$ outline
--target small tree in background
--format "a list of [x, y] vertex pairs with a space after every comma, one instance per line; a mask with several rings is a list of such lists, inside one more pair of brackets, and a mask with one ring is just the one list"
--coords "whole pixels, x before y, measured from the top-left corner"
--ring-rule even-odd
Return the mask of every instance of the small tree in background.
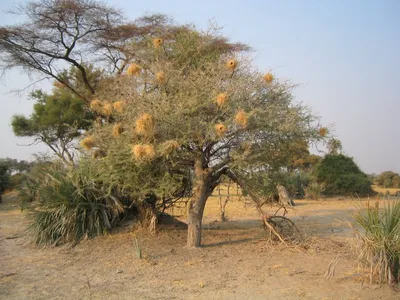
[[386, 188], [400, 188], [400, 175], [397, 173], [390, 171], [385, 171], [375, 177], [375, 182], [378, 186]]
[[337, 155], [341, 153], [342, 149], [342, 144], [340, 140], [335, 138], [331, 138], [328, 142], [327, 144], [328, 154]]
[[81, 135], [83, 131], [87, 130], [94, 120], [94, 115], [89, 112], [85, 106], [84, 102], [69, 91], [61, 87], [55, 87], [53, 94], [47, 94], [41, 91], [35, 91], [30, 97], [36, 101], [33, 108], [33, 112], [31, 116], [27, 117], [20, 115], [14, 115], [12, 119], [12, 127], [15, 135], [21, 137], [30, 137], [34, 138], [34, 143], [43, 143], [47, 145], [55, 155], [71, 166], [74, 162], [74, 149], [76, 145], [74, 143], [75, 139]]

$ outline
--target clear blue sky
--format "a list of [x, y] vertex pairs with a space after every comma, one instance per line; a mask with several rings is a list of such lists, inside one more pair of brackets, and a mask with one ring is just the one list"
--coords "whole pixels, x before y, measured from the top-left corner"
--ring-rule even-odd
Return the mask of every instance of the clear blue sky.
[[[323, 124], [334, 124], [334, 133], [342, 142], [346, 154], [352, 156], [364, 171], [369, 173], [390, 170], [400, 172], [400, 99], [399, 95], [400, 83], [400, 0], [353, 1], [264, 1], [260, 0], [236, 1], [207, 0], [197, 1], [156, 1], [152, 0], [142, 1], [125, 0], [119, 1], [105, 1], [123, 10], [129, 20], [147, 13], [160, 12], [171, 16], [179, 23], [193, 23], [200, 29], [206, 29], [210, 19], [215, 19], [219, 25], [223, 26], [222, 32], [232, 40], [247, 43], [255, 49], [256, 62], [261, 70], [273, 69], [278, 77], [288, 79], [300, 85], [295, 92], [296, 100], [310, 106], [316, 114], [321, 115]], [[29, 84], [29, 79], [18, 71], [13, 71], [0, 81], [0, 99], [2, 103], [0, 113], [0, 130], [2, 143], [0, 149], [0, 157], [8, 156], [21, 159], [29, 158], [30, 154], [39, 150], [45, 150], [45, 147], [21, 147], [16, 144], [26, 142], [13, 137], [10, 125], [10, 117], [16, 113], [30, 113], [33, 102], [27, 100], [26, 93], [18, 96], [7, 94], [13, 89], [20, 89]], [[2, 13], [20, 1], [3, 1], [0, 4], [1, 15], [0, 24], [11, 24], [14, 20]], [[39, 86], [49, 87], [50, 83]]]

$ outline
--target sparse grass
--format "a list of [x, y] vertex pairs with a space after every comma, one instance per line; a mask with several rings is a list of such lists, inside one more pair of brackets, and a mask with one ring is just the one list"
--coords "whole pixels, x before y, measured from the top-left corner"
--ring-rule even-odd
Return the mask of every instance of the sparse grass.
[[380, 194], [386, 194], [388, 191], [390, 195], [394, 195], [398, 192], [400, 192], [400, 188], [383, 188], [376, 185], [372, 185], [372, 189], [376, 192]]

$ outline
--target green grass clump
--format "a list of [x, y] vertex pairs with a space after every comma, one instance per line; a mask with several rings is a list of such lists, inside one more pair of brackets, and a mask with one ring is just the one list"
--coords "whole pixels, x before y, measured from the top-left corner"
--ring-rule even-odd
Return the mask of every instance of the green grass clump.
[[359, 226], [364, 230], [355, 230], [358, 241], [356, 249], [358, 253], [360, 262], [367, 264], [370, 268], [370, 282], [376, 281], [380, 284], [385, 283], [391, 284], [400, 282], [400, 201], [394, 201], [385, 205], [383, 209], [379, 210], [379, 201], [371, 208], [369, 201], [366, 207], [358, 208], [354, 214], [354, 218]]
[[81, 170], [53, 169], [51, 168], [46, 170], [41, 179], [40, 185], [37, 186], [37, 202], [29, 215], [31, 223], [27, 230], [37, 244], [54, 245], [65, 243], [69, 243], [73, 244], [85, 237], [90, 238], [102, 234], [111, 228], [113, 220], [117, 219], [118, 215], [124, 208], [121, 202], [115, 197], [102, 185], [96, 182], [90, 174], [90, 170]]

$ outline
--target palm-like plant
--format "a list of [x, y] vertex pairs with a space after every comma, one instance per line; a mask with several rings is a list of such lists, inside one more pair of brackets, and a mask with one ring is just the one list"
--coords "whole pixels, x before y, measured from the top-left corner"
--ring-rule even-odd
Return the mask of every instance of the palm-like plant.
[[375, 203], [374, 207], [370, 207], [369, 202], [367, 203], [367, 207], [361, 207], [355, 211], [354, 218], [358, 224], [362, 227], [363, 231], [355, 230], [357, 238], [361, 242], [356, 246], [360, 261], [370, 266], [370, 281], [376, 280], [380, 283], [398, 283], [400, 280], [400, 201], [396, 201], [385, 205], [381, 211], [379, 208], [379, 202]]

